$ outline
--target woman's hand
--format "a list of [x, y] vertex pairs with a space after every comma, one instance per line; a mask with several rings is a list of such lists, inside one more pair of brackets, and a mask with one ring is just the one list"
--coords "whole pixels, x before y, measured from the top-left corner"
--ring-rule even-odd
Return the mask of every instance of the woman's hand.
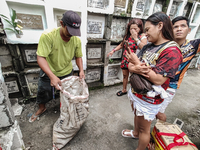
[[135, 65], [139, 65], [140, 64], [140, 60], [139, 59], [135, 53], [131, 52], [131, 49], [128, 47], [127, 46], [126, 56], [129, 61], [130, 62], [134, 64]]
[[146, 66], [146, 64], [144, 63], [140, 63], [139, 65], [135, 65], [131, 63], [129, 63], [128, 68], [130, 72], [133, 72], [137, 74], [143, 75], [143, 76], [148, 78], [149, 76], [150, 75], [146, 75], [150, 72], [151, 68], [150, 66]]
[[131, 36], [135, 41], [138, 37], [138, 33], [133, 29], [129, 32], [131, 32]]
[[113, 50], [107, 54], [107, 57], [112, 56], [114, 52]]

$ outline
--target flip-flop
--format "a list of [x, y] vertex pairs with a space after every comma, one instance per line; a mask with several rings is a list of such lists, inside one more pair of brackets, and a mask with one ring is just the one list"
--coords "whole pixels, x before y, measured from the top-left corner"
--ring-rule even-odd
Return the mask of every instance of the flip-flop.
[[117, 96], [121, 96], [127, 94], [127, 92], [124, 92], [120, 91], [116, 93]]
[[[123, 130], [122, 131], [122, 136], [125, 137], [129, 138], [138, 139], [138, 137], [135, 137], [133, 134], [133, 130], [126, 131], [127, 129]], [[129, 134], [132, 136], [127, 136]]]
[[46, 111], [46, 107], [44, 111], [43, 109], [43, 112], [41, 114], [37, 115], [33, 114], [29, 119], [29, 122], [32, 123], [33, 122], [39, 117]]

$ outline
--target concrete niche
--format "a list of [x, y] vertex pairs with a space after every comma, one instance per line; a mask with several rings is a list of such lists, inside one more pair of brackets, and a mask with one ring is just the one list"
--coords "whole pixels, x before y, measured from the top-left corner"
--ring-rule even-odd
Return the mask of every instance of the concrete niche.
[[122, 40], [125, 33], [125, 32], [127, 25], [128, 21], [127, 19], [117, 18], [113, 18], [111, 28], [111, 39], [114, 40]]
[[104, 9], [108, 7], [109, 5], [109, 0], [87, 0], [88, 7], [97, 8]]
[[36, 55], [37, 48], [37, 44], [33, 45], [34, 44], [30, 45], [19, 45], [20, 50], [23, 57], [23, 61], [25, 65], [25, 66], [29, 67], [27, 66], [38, 66], [37, 61], [37, 53]]
[[86, 52], [87, 56], [87, 64], [88, 66], [96, 64], [96, 65], [101, 64], [103, 64], [103, 60], [104, 46], [103, 44], [87, 44]]
[[103, 37], [104, 32], [105, 20], [105, 16], [101, 15], [96, 15], [90, 14], [88, 15], [87, 24], [87, 38], [93, 38], [91, 39], [98, 38], [102, 39]]
[[14, 69], [13, 70], [12, 56], [11, 57], [10, 52], [8, 48], [4, 45], [0, 45], [0, 61], [3, 73], [4, 72], [13, 71]]
[[100, 81], [101, 77], [101, 68], [96, 68], [94, 69], [87, 69], [86, 72], [86, 82], [89, 83], [97, 81]]
[[37, 73], [30, 73], [25, 75], [25, 76], [27, 83], [29, 91], [31, 97], [36, 97], [37, 93], [38, 86], [39, 72]]
[[21, 87], [20, 84], [19, 77], [18, 79], [18, 74], [16, 73], [12, 73], [8, 74], [3, 74], [4, 76], [5, 83], [7, 87], [7, 91], [9, 95], [9, 98], [18, 98], [23, 97], [23, 94], [20, 87]]
[[[112, 56], [109, 57], [109, 59], [118, 59], [122, 57], [122, 49], [119, 50], [114, 52]], [[111, 45], [110, 48], [110, 52], [116, 47], [119, 45]]]

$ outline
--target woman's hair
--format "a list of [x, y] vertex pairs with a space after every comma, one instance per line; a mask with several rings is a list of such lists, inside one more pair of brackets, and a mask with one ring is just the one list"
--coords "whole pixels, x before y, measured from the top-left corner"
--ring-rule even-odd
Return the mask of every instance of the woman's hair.
[[167, 39], [171, 41], [174, 41], [173, 29], [171, 20], [170, 19], [165, 13], [161, 12], [157, 12], [148, 17], [146, 21], [152, 22], [150, 23], [156, 26], [156, 24], [157, 26], [159, 22], [163, 22], [163, 26], [161, 32], [162, 30], [162, 35], [163, 35], [165, 39]]
[[125, 34], [123, 41], [124, 44], [124, 40], [127, 40], [130, 36], [131, 35], [130, 31], [130, 27], [132, 24], [136, 24], [140, 30], [138, 34], [138, 35], [142, 33], [143, 33], [143, 24], [142, 20], [137, 18], [132, 18], [134, 19], [131, 19], [127, 26]]

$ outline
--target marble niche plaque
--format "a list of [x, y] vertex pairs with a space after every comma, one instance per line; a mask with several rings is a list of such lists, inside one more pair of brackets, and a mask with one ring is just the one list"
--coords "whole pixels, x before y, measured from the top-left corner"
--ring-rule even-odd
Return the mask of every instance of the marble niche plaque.
[[145, 0], [138, 0], [136, 7], [136, 10], [139, 11], [144, 12], [145, 2]]
[[87, 71], [86, 78], [86, 82], [89, 83], [97, 81], [99, 81], [101, 76], [101, 68], [98, 68], [94, 69], [88, 69]]
[[87, 1], [88, 7], [97, 8], [103, 9], [108, 8], [109, 4], [109, 0], [89, 0]]
[[108, 70], [108, 78], [115, 78], [116, 76], [116, 79], [120, 68], [121, 67], [109, 67]]
[[[112, 56], [108, 57], [111, 59], [117, 58], [121, 58], [122, 56], [122, 49], [119, 50], [114, 52]], [[112, 46], [110, 46], [110, 52], [116, 47], [118, 46], [116, 45]]]
[[7, 90], [9, 94], [12, 93], [20, 92], [19, 91], [19, 87], [18, 89], [17, 81], [7, 81], [9, 82], [5, 82], [6, 86], [7, 86]]
[[27, 73], [26, 78], [28, 82], [30, 94], [33, 95], [37, 94], [38, 85], [39, 73], [37, 74], [38, 73], [34, 73], [32, 74], [28, 74]]
[[126, 0], [115, 0], [115, 6], [120, 7], [121, 7], [125, 8], [126, 2]]
[[90, 34], [101, 34], [102, 32], [102, 25], [103, 23], [99, 21], [90, 20], [86, 21], [88, 22], [87, 27], [87, 33]]
[[17, 13], [16, 16], [17, 14], [17, 19], [19, 19], [23, 22], [18, 24], [20, 25], [24, 28], [22, 29], [43, 29], [42, 15], [41, 17], [41, 15], [37, 15], [25, 14]]
[[37, 62], [37, 56], [36, 51], [38, 50], [25, 50], [25, 53], [27, 62]]
[[119, 19], [113, 18], [111, 28], [111, 39], [123, 39], [123, 35], [124, 36], [127, 24], [128, 23], [127, 20], [123, 19]]
[[87, 53], [88, 59], [102, 58], [101, 57], [101, 48], [87, 48]]
[[174, 16], [177, 8], [177, 4], [172, 4], [171, 9], [169, 14], [173, 16], [173, 14]]

